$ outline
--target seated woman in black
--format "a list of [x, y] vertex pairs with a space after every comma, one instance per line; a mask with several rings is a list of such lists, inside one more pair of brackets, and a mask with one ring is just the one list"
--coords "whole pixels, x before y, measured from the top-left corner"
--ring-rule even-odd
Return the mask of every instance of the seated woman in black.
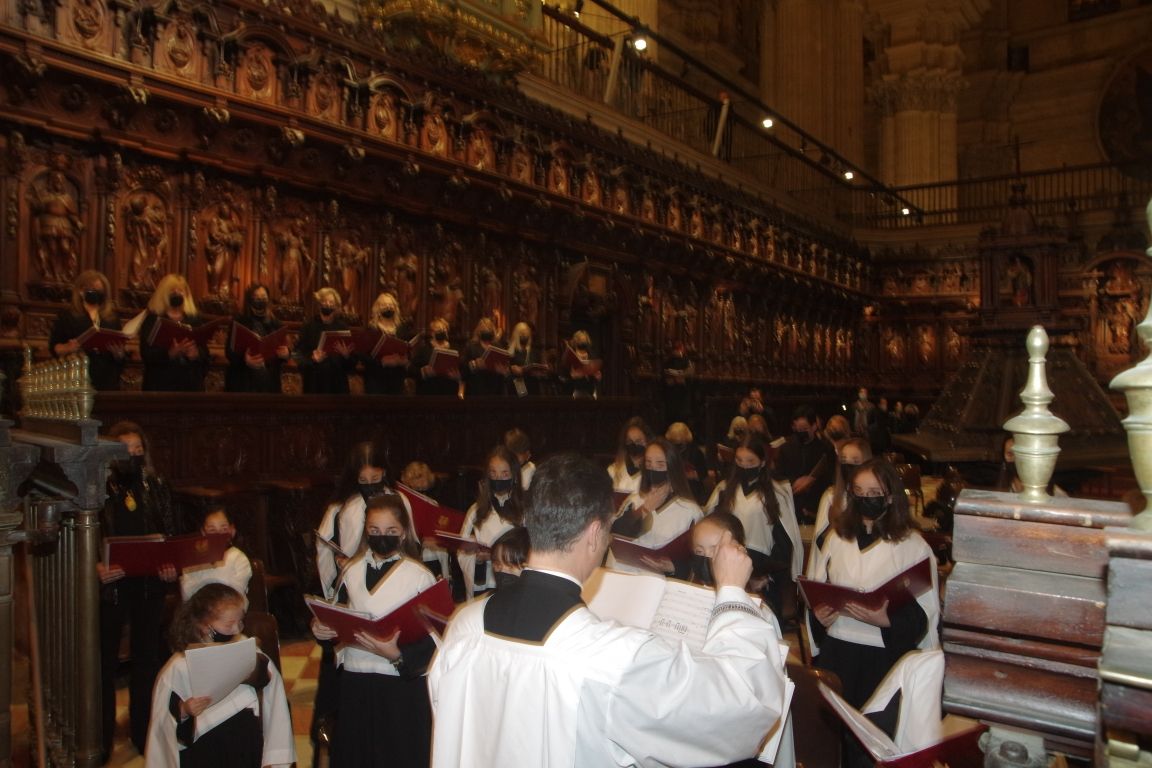
[[334, 288], [324, 287], [315, 292], [314, 297], [318, 303], [318, 315], [302, 326], [297, 346], [297, 355], [303, 381], [304, 394], [349, 394], [348, 374], [354, 365], [353, 346], [350, 340], [336, 343], [332, 348], [332, 354], [319, 347], [322, 333], [326, 331], [346, 331], [349, 327], [340, 315], [341, 300], [340, 295]]
[[162, 278], [148, 303], [149, 314], [142, 323], [140, 331], [140, 348], [144, 366], [142, 386], [143, 391], [202, 392], [210, 358], [210, 354], [206, 343], [187, 339], [164, 344], [149, 343], [154, 327], [164, 319], [195, 328], [204, 323], [198, 313], [186, 278], [178, 274], [170, 274]]
[[526, 321], [515, 324], [510, 338], [509, 349], [512, 355], [510, 371], [518, 394], [533, 396], [551, 394], [549, 383], [552, 371], [545, 361], [543, 349], [535, 345], [531, 326]]
[[591, 338], [587, 332], [579, 330], [572, 335], [569, 345], [575, 356], [575, 360], [568, 358], [558, 376], [568, 385], [568, 390], [574, 398], [595, 397], [602, 376], [601, 367], [602, 361], [597, 353], [593, 351]]
[[[81, 351], [82, 347], [77, 338], [93, 327], [118, 331], [123, 327], [114, 304], [110, 285], [106, 276], [96, 270], [86, 270], [78, 275], [73, 285], [71, 306], [59, 313], [52, 327], [49, 344], [54, 356], [61, 357]], [[123, 344], [110, 346], [107, 350], [87, 350], [90, 380], [93, 388], [99, 391], [118, 390], [126, 354]]]
[[[226, 373], [225, 390], [231, 392], [255, 392], [278, 393], [282, 391], [280, 370], [282, 363], [291, 354], [287, 345], [277, 346], [275, 355], [271, 357], [234, 350], [230, 340], [225, 352], [230, 363]], [[269, 304], [269, 293], [265, 285], [254, 283], [244, 293], [244, 312], [234, 318], [234, 322], [262, 337], [277, 331], [283, 325], [272, 314]]]
[[437, 350], [453, 351], [449, 339], [449, 324], [442, 318], [435, 318], [429, 325], [429, 333], [420, 347], [415, 350], [411, 360], [410, 373], [416, 382], [416, 390], [418, 395], [457, 396], [459, 391], [460, 375], [459, 367], [446, 374], [438, 373], [432, 366], [433, 353]]
[[[366, 357], [362, 358], [365, 394], [401, 395], [405, 394], [405, 383], [411, 353], [402, 355], [396, 354], [385, 355], [377, 359]], [[371, 309], [368, 327], [406, 342], [411, 340], [414, 335], [414, 331], [409, 323], [402, 317], [397, 299], [391, 292], [384, 292], [377, 297]]]
[[483, 358], [490, 347], [498, 346], [496, 327], [491, 318], [483, 318], [477, 323], [472, 337], [465, 349], [461, 360], [462, 373], [465, 378], [465, 391], [468, 396], [499, 396], [504, 394], [509, 372], [508, 366], [500, 366], [500, 370], [493, 370], [484, 366]]

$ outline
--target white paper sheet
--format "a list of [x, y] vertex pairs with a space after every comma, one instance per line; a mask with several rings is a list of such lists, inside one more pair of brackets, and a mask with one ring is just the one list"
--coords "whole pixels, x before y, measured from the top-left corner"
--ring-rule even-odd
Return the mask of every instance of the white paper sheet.
[[249, 676], [255, 668], [257, 653], [255, 637], [233, 642], [213, 644], [198, 648], [190, 648], [185, 651], [193, 697], [209, 696], [214, 704], [220, 702]]

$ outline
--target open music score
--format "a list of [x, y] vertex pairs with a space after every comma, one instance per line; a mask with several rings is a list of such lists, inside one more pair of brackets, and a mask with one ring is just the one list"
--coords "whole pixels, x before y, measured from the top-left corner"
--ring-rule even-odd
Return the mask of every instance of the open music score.
[[336, 604], [316, 596], [306, 596], [305, 602], [317, 620], [337, 632], [340, 643], [355, 644], [355, 635], [361, 631], [378, 638], [387, 638], [399, 628], [400, 633], [399, 644], [408, 644], [439, 631], [451, 616], [455, 608], [448, 581], [441, 579], [386, 615], [377, 617]]

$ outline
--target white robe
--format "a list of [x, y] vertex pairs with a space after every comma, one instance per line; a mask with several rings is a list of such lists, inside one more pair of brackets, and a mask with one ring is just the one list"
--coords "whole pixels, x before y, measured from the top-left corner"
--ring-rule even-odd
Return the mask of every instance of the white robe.
[[[745, 546], [770, 556], [774, 547], [773, 527], [764, 513], [763, 503], [758, 488], [748, 497], [740, 486], [734, 496], [732, 513], [743, 523], [745, 534]], [[790, 484], [772, 481], [780, 514], [780, 521], [793, 545], [790, 572], [793, 581], [800, 574], [803, 564], [803, 547]], [[710, 514], [716, 510], [721, 495], [726, 487], [727, 481], [721, 481], [714, 490], [705, 507], [705, 514]]]
[[[220, 702], [214, 703], [196, 718], [195, 739], [245, 709], [252, 709], [261, 717], [263, 732], [263, 747], [262, 766], [290, 766], [296, 759], [293, 730], [282, 678], [275, 665], [269, 661], [267, 665], [270, 679], [258, 698], [256, 690], [247, 684], [241, 684]], [[185, 701], [193, 695], [187, 661], [183, 653], [177, 653], [170, 658], [158, 675], [153, 690], [152, 716], [149, 724], [144, 763], [149, 768], [179, 768], [182, 745], [177, 741], [176, 732], [177, 723], [168, 706], [173, 692]]]
[[804, 572], [806, 577], [812, 578], [817, 558], [819, 554], [819, 549], [816, 544], [820, 536], [830, 525], [830, 511], [834, 497], [835, 489], [834, 485], [826, 489], [819, 501], [811, 540], [812, 546]]
[[[623, 766], [718, 765], [757, 753], [760, 740], [782, 715], [786, 683], [776, 630], [760, 616], [737, 611], [723, 611], [711, 621], [703, 652], [694, 655], [683, 643], [673, 644], [646, 631], [601, 620], [580, 605], [554, 627], [542, 645], [505, 639], [483, 632], [483, 601], [465, 607], [455, 616], [429, 671], [429, 686], [435, 717], [433, 768], [486, 768], [508, 766], [591, 768]], [[742, 589], [723, 588], [717, 602], [737, 601], [752, 606]]]
[[[481, 544], [490, 547], [505, 533], [515, 527], [514, 524], [500, 517], [494, 508], [480, 525], [476, 526], [477, 506], [474, 502], [467, 511], [465, 521], [462, 528], [462, 535], [467, 536], [471, 535]], [[477, 589], [494, 589], [496, 585], [494, 572], [491, 562], [485, 563], [485, 577], [482, 582], [477, 582], [475, 577], [477, 560], [475, 553], [466, 553], [460, 550], [457, 555], [466, 587], [466, 595], [470, 598]]]
[[[348, 607], [376, 618], [385, 616], [435, 583], [435, 577], [423, 564], [408, 558], [400, 558], [370, 591], [366, 587], [367, 558], [372, 555], [366, 553], [351, 560], [341, 575], [341, 584], [346, 588], [348, 595]], [[390, 675], [398, 675], [396, 669], [388, 659], [357, 646], [342, 645], [337, 647], [337, 664], [352, 672], [365, 672]]]
[[216, 566], [185, 571], [180, 577], [181, 598], [186, 601], [202, 587], [211, 583], [222, 583], [235, 589], [242, 595], [247, 594], [252, 572], [250, 560], [242, 551], [235, 547], [230, 547], [226, 552], [220, 564]]
[[625, 464], [613, 463], [607, 469], [609, 475], [612, 481], [614, 491], [621, 493], [634, 493], [639, 491], [642, 475], [642, 471], [630, 475]]
[[[335, 543], [345, 553], [350, 556], [354, 555], [360, 550], [363, 539], [366, 513], [366, 503], [362, 495], [358, 492], [348, 497], [342, 504], [331, 504], [327, 507], [317, 530], [320, 536], [331, 541], [335, 532], [335, 521], [339, 516], [339, 541]], [[333, 599], [335, 591], [332, 585], [339, 573], [339, 567], [336, 562], [336, 553], [318, 540], [316, 544], [317, 558], [317, 566], [325, 599]], [[407, 498], [400, 494], [400, 498], [411, 518], [411, 507]]]
[[[692, 500], [679, 497], [674, 497], [668, 501], [657, 511], [653, 513], [653, 521], [650, 529], [635, 539], [635, 543], [651, 548], [658, 548], [668, 544], [690, 528], [703, 514], [699, 506]], [[651, 573], [649, 571], [616, 561], [613, 555], [609, 551], [606, 566], [620, 571], [634, 573]], [[624, 502], [622, 507], [627, 508], [630, 504], [634, 509], [643, 504], [643, 495], [637, 491]]]
[[[931, 549], [919, 534], [913, 531], [900, 542], [878, 540], [864, 550], [860, 550], [856, 541], [846, 541], [833, 531], [828, 536], [814, 564], [813, 579], [868, 590], [874, 589], [925, 558], [930, 560], [932, 588], [917, 598], [927, 617], [927, 630], [918, 647], [922, 650], [939, 648], [939, 640], [937, 628], [940, 615], [939, 592], [935, 557]], [[875, 647], [884, 647], [881, 629], [848, 616], [841, 614], [828, 629], [828, 635], [844, 641]]]
[[522, 465], [521, 466], [521, 480], [522, 488], [525, 492], [529, 489], [531, 482], [536, 470], [536, 464], [530, 460]]

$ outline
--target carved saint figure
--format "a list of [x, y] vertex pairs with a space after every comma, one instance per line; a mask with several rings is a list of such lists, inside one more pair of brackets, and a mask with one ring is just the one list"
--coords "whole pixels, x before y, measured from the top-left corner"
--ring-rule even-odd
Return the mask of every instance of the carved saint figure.
[[517, 144], [514, 148], [511, 163], [511, 174], [514, 180], [523, 183], [533, 183], [533, 164], [531, 154], [527, 147], [521, 144]]
[[589, 205], [598, 206], [602, 205], [602, 193], [599, 176], [595, 169], [589, 168], [584, 175], [582, 185], [581, 197], [584, 203]]
[[1032, 292], [1033, 282], [1032, 266], [1027, 259], [1019, 254], [1014, 254], [1011, 259], [1006, 272], [1006, 276], [1010, 284], [1012, 306], [1021, 307], [1031, 306], [1033, 302]]
[[554, 158], [550, 169], [550, 180], [549, 187], [551, 191], [565, 195], [569, 194], [569, 184], [568, 161], [566, 157], [561, 155]]
[[438, 104], [433, 106], [429, 112], [425, 114], [420, 143], [422, 149], [434, 155], [445, 156], [448, 152], [448, 139], [446, 126], [443, 114], [443, 107]]
[[396, 94], [390, 91], [383, 91], [377, 95], [373, 112], [373, 117], [376, 128], [380, 136], [391, 141], [400, 141], [400, 123]]
[[493, 166], [491, 140], [486, 129], [479, 127], [474, 129], [469, 138], [467, 163], [472, 167], [479, 170], [488, 170]]
[[78, 263], [77, 249], [79, 233], [84, 229], [74, 197], [68, 190], [69, 184], [64, 174], [54, 170], [48, 175], [42, 188], [32, 187], [30, 204], [34, 215], [33, 230], [38, 265], [44, 280], [51, 282], [68, 283], [75, 277]]
[[1113, 354], [1126, 355], [1132, 353], [1131, 344], [1132, 332], [1137, 322], [1137, 311], [1136, 302], [1130, 297], [1126, 297], [1114, 302], [1108, 321], [1109, 338], [1108, 351]]
[[919, 362], [923, 365], [928, 365], [932, 362], [935, 351], [935, 334], [931, 326], [927, 325], [921, 325], [919, 329], [918, 340]]
[[137, 290], [151, 290], [155, 288], [155, 280], [167, 258], [168, 239], [167, 226], [167, 214], [161, 201], [151, 199], [148, 193], [140, 192], [130, 197], [125, 212], [125, 237], [129, 250], [129, 286]]
[[403, 317], [415, 317], [419, 301], [418, 279], [419, 271], [419, 263], [418, 258], [414, 252], [407, 250], [397, 258], [394, 269], [395, 294]]
[[301, 218], [294, 218], [287, 228], [280, 232], [277, 238], [280, 254], [279, 301], [285, 304], [300, 305], [306, 276], [306, 269], [310, 268], [312, 261], [305, 236], [305, 223]]
[[444, 318], [450, 329], [456, 329], [459, 310], [463, 302], [464, 293], [459, 275], [453, 266], [447, 262], [443, 261], [435, 267], [432, 287], [430, 292], [432, 300], [431, 316]]
[[503, 287], [502, 282], [497, 274], [493, 269], [486, 267], [481, 270], [481, 298], [482, 316], [491, 319], [494, 324], [497, 338], [503, 335], [505, 324], [505, 316], [503, 312], [503, 303], [502, 299]]
[[218, 205], [216, 213], [208, 221], [205, 251], [209, 294], [226, 299], [230, 294], [233, 269], [242, 247], [244, 238], [244, 233], [237, 213], [229, 202], [225, 201]]
[[368, 248], [361, 246], [358, 237], [354, 235], [341, 241], [336, 250], [336, 261], [341, 274], [343, 293], [345, 300], [344, 311], [345, 315], [354, 317], [358, 315], [356, 306], [361, 287], [362, 277], [367, 265], [369, 256]]

